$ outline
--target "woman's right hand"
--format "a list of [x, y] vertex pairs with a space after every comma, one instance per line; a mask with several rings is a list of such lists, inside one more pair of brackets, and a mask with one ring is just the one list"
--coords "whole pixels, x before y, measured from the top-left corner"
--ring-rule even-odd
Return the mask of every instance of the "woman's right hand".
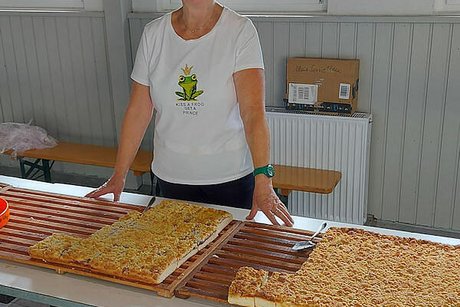
[[105, 183], [95, 190], [84, 196], [86, 197], [93, 198], [97, 198], [104, 195], [109, 194], [113, 194], [113, 201], [117, 202], [120, 198], [120, 196], [124, 188], [125, 184], [125, 176], [119, 175], [114, 175], [116, 174], [112, 175], [110, 179], [105, 182]]

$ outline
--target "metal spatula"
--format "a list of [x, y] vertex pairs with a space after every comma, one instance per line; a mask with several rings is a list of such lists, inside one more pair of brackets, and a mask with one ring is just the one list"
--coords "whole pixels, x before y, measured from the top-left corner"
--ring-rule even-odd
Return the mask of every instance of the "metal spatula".
[[142, 212], [142, 214], [144, 213], [151, 208], [156, 199], [156, 196], [153, 196], [149, 201], [147, 205]]
[[292, 249], [297, 251], [306, 249], [314, 247], [317, 244], [312, 241], [312, 240], [327, 227], [327, 223], [325, 221], [316, 232], [311, 236], [310, 240], [306, 241], [302, 241], [295, 243], [292, 247]]

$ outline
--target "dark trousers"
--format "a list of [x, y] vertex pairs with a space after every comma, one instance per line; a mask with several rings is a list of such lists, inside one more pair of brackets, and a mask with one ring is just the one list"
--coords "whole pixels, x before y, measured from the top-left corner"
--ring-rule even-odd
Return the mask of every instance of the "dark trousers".
[[249, 209], [252, 207], [252, 200], [254, 188], [254, 178], [251, 172], [251, 174], [236, 180], [220, 184], [204, 185], [193, 185], [177, 184], [164, 181], [157, 177], [161, 196], [163, 197], [198, 202]]

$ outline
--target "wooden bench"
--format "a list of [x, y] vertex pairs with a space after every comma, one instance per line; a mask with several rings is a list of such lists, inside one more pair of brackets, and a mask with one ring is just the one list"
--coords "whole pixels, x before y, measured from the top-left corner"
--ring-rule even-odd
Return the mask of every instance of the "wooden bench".
[[[42, 171], [46, 182], [51, 182], [51, 175], [50, 171], [54, 162], [57, 161], [80, 164], [107, 167], [114, 167], [116, 160], [117, 148], [107, 147], [94, 145], [60, 142], [57, 146], [47, 149], [31, 150], [18, 154], [21, 170], [21, 176], [24, 178], [31, 178], [32, 171]], [[276, 174], [273, 180], [273, 184], [274, 188], [279, 189], [280, 194], [286, 196], [292, 191], [299, 191], [326, 194], [331, 193], [341, 178], [341, 173], [337, 171], [325, 170], [310, 168], [274, 165]], [[146, 173], [151, 174], [151, 182], [153, 186], [153, 178], [150, 169], [153, 154], [149, 151], [139, 150], [130, 168], [135, 176], [140, 176]], [[23, 158], [29, 158], [36, 159], [33, 163]]]
[[[117, 150], [116, 148], [85, 144], [63, 142], [59, 142], [58, 145], [52, 148], [29, 150], [18, 154], [21, 170], [21, 176], [24, 178], [30, 178], [34, 170], [42, 171], [46, 182], [51, 182], [51, 176], [50, 171], [54, 162], [57, 161], [80, 164], [107, 167], [114, 167], [116, 160]], [[154, 155], [149, 151], [143, 150], [139, 150], [130, 168], [135, 176], [140, 176], [146, 173], [150, 173], [150, 165]], [[33, 163], [23, 158], [29, 158], [36, 159]], [[28, 170], [25, 169], [28, 165]]]
[[287, 196], [292, 190], [307, 192], [324, 194], [328, 194], [332, 192], [340, 180], [341, 178], [341, 172], [330, 170], [326, 170], [310, 168], [286, 166], [280, 165], [274, 165], [275, 171], [275, 175], [273, 178], [273, 187], [279, 189], [280, 195]]

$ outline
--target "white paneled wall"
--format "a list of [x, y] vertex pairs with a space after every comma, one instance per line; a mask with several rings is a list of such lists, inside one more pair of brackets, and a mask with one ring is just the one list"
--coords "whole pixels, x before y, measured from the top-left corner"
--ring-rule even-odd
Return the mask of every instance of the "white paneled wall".
[[[110, 146], [116, 146], [116, 135], [114, 111], [107, 59], [105, 24], [103, 13], [0, 13], [0, 122], [29, 122], [42, 127], [59, 140]], [[52, 170], [71, 173], [98, 175], [106, 178], [111, 173], [110, 169], [93, 167], [64, 163], [56, 163]], [[4, 156], [0, 160], [1, 165], [17, 167], [18, 163]]]
[[28, 122], [32, 120], [34, 124], [44, 127], [51, 135], [63, 140], [113, 146], [116, 140], [113, 116], [113, 108], [108, 77], [108, 70], [105, 41], [104, 18], [93, 14], [97, 17], [37, 15], [0, 15], [0, 121]]

